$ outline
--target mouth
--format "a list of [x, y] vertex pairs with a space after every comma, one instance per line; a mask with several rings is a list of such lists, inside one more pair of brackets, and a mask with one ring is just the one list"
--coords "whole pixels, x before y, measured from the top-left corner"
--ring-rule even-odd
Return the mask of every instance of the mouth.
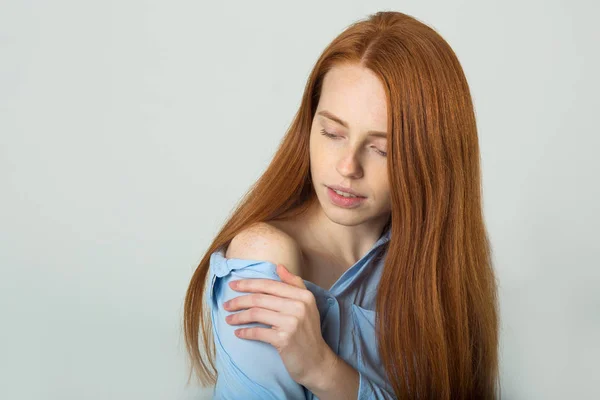
[[339, 195], [344, 197], [351, 198], [361, 198], [363, 199], [367, 197], [362, 195], [351, 189], [335, 185], [336, 186], [327, 186], [326, 184], [326, 187], [334, 192]]
[[341, 195], [333, 189], [329, 187], [327, 187], [328, 196], [331, 202], [335, 205], [344, 208], [354, 208], [358, 207], [363, 204], [366, 199], [365, 197], [349, 196], [345, 195]]

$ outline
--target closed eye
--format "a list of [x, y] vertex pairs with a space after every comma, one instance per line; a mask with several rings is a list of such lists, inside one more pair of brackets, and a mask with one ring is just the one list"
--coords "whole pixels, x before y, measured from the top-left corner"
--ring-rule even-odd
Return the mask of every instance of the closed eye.
[[[321, 131], [323, 135], [332, 139], [336, 140], [339, 136], [332, 134], [328, 132], [323, 129], [321, 129]], [[382, 156], [385, 157], [387, 156], [387, 152], [384, 152], [376, 148], [375, 147], [375, 151]]]
[[326, 132], [323, 128], [321, 131], [323, 135], [324, 135], [331, 138], [337, 137], [339, 136]]

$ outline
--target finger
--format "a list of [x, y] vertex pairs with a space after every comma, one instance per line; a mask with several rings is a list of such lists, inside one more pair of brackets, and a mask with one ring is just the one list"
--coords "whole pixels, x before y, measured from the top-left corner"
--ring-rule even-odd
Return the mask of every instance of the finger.
[[293, 299], [303, 299], [307, 296], [304, 292], [308, 290], [298, 288], [287, 283], [278, 281], [273, 279], [250, 278], [248, 279], [243, 279], [230, 282], [230, 287], [236, 291], [247, 292], [259, 292], [276, 295], [282, 297]]
[[272, 327], [286, 329], [295, 326], [296, 317], [289, 316], [273, 311], [260, 308], [250, 308], [252, 309], [245, 310], [238, 313], [232, 314], [226, 317], [226, 322], [231, 325], [246, 324], [256, 322], [271, 326]]
[[232, 311], [251, 308], [255, 307], [267, 309], [280, 312], [291, 315], [302, 315], [305, 305], [299, 300], [284, 298], [267, 294], [259, 293], [244, 295], [236, 297], [223, 304], [224, 308], [229, 311]]
[[282, 264], [277, 264], [277, 272], [278, 274], [284, 282], [289, 283], [297, 287], [301, 288], [306, 289], [303, 278], [292, 273]]
[[260, 341], [271, 344], [277, 349], [282, 348], [281, 343], [283, 343], [287, 334], [284, 332], [273, 329], [268, 328], [254, 327], [249, 328], [242, 328], [235, 330], [235, 334], [239, 337], [244, 339]]

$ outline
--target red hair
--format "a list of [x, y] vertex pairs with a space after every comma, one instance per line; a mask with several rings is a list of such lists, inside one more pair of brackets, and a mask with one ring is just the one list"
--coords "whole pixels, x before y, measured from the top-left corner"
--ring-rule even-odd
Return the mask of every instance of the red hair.
[[[391, 196], [391, 234], [377, 296], [377, 339], [382, 363], [398, 399], [434, 398], [438, 399], [495, 398], [498, 384], [498, 323], [497, 294], [490, 247], [483, 216], [480, 158], [475, 114], [467, 81], [456, 55], [444, 39], [431, 28], [412, 17], [398, 12], [378, 12], [349, 26], [327, 46], [314, 66], [306, 85], [299, 110], [266, 171], [242, 199], [207, 250], [192, 277], [186, 294], [184, 310], [184, 330], [187, 350], [201, 383], [206, 386], [216, 384], [212, 330], [209, 310], [203, 300], [211, 253], [229, 243], [238, 233], [255, 223], [292, 217], [305, 211], [317, 198], [310, 181], [309, 135], [324, 76], [333, 67], [342, 63], [353, 63], [370, 69], [380, 78], [387, 95], [389, 140], [387, 169]], [[209, 359], [202, 360], [198, 341], [201, 325], [204, 355]]]

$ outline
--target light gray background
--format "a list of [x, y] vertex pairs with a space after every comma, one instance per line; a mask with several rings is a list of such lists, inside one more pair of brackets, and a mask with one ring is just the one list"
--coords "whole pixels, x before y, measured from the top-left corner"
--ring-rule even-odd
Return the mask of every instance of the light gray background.
[[469, 81], [476, 108], [482, 157], [485, 213], [499, 279], [502, 320], [501, 373], [503, 394], [506, 399], [600, 398], [598, 385], [600, 349], [599, 193], [598, 128], [599, 101], [598, 2], [586, 1], [339, 1], [335, 2], [65, 1], [1, 1], [0, 10], [0, 399], [208, 399], [211, 391], [184, 387], [187, 371], [181, 328], [182, 304], [190, 276], [219, 227], [245, 191], [264, 170], [297, 109], [309, 71], [324, 47], [350, 23], [378, 10], [390, 9], [411, 14], [440, 32], [457, 53]]

